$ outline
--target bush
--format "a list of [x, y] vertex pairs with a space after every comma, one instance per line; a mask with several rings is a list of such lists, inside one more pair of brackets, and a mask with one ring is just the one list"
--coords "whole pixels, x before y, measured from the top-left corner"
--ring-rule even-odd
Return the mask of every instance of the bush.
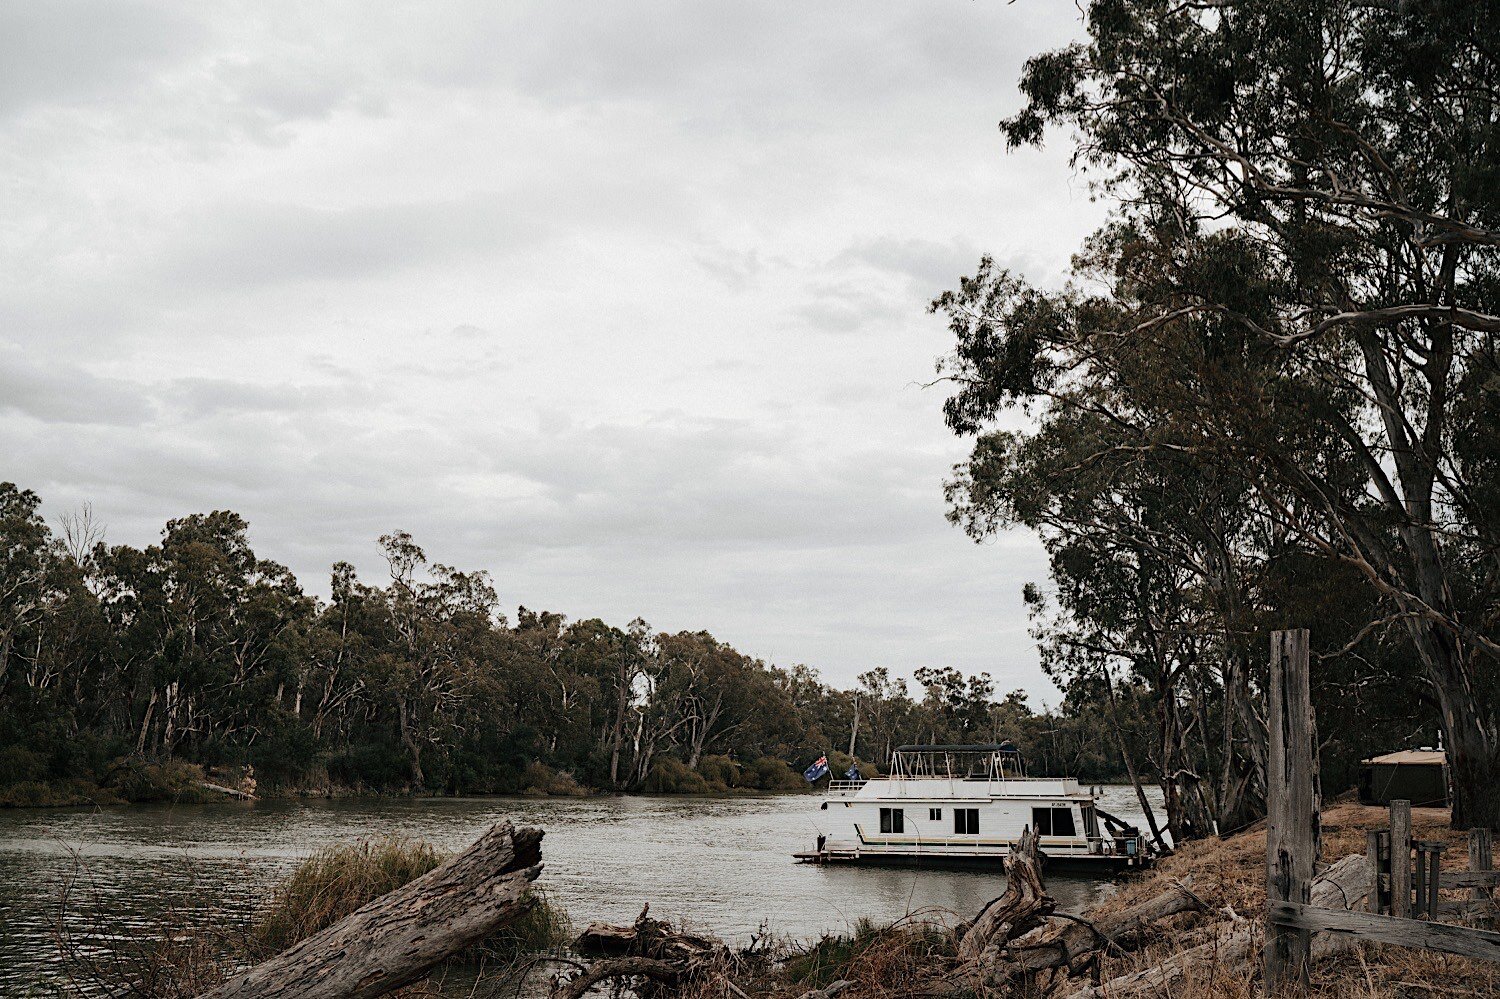
[[743, 779], [746, 785], [763, 790], [802, 790], [806, 788], [806, 783], [802, 776], [782, 760], [771, 757], [761, 757], [746, 765], [743, 770]]
[[125, 801], [136, 803], [160, 802], [199, 803], [217, 799], [217, 795], [207, 792], [201, 785], [206, 778], [202, 768], [196, 765], [174, 760], [155, 762], [131, 756], [117, 763], [105, 782], [106, 790], [112, 791]]
[[655, 762], [643, 785], [644, 789], [652, 793], [673, 794], [699, 794], [708, 793], [711, 789], [708, 783], [701, 774], [689, 768], [682, 762], [674, 758], [666, 757]]
[[558, 772], [538, 761], [529, 764], [522, 777], [522, 794], [579, 797], [587, 795], [588, 791], [577, 783], [571, 774]]
[[325, 848], [306, 859], [275, 893], [265, 910], [258, 915], [252, 933], [255, 943], [267, 953], [275, 953], [335, 923], [376, 898], [402, 886], [436, 867], [445, 858], [429, 844], [398, 837]]
[[90, 803], [91, 799], [71, 789], [57, 786], [39, 781], [21, 781], [0, 788], [0, 807], [55, 807]]
[[702, 757], [697, 768], [698, 772], [717, 790], [735, 788], [741, 786], [741, 769], [729, 756], [716, 755]]
[[920, 920], [879, 926], [865, 917], [854, 924], [851, 935], [826, 936], [786, 962], [787, 977], [813, 988], [821, 988], [842, 978], [863, 987], [853, 991], [883, 994], [905, 994], [926, 981], [932, 967], [952, 954], [951, 935], [938, 925]]
[[0, 785], [6, 785], [41, 780], [46, 774], [47, 767], [45, 761], [37, 754], [21, 746], [8, 746], [0, 750]]

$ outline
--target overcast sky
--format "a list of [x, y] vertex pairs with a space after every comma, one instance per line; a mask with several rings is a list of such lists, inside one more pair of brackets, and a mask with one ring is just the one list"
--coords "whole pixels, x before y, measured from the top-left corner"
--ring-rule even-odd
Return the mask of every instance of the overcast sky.
[[924, 305], [988, 252], [1034, 279], [1054, 284], [1101, 212], [1068, 164], [1066, 142], [1008, 156], [995, 124], [1018, 104], [1015, 83], [1024, 57], [1066, 42], [1079, 31], [1075, 7], [1057, 0], [767, 3], [266, 3], [0, 2], [0, 476], [41, 492], [52, 520], [89, 500], [114, 543], [150, 544], [170, 516], [230, 507], [248, 518], [257, 553], [287, 564], [318, 594], [338, 558], [380, 579], [376, 536], [404, 527], [440, 562], [491, 571], [504, 604], [712, 633], [748, 653], [784, 664], [806, 662], [841, 684], [871, 666], [955, 665], [1055, 702], [1026, 631], [1021, 585], [1046, 576], [1040, 545], [1021, 532], [978, 547], [944, 521], [943, 478], [967, 448], [941, 425], [942, 389], [921, 389], [948, 338]]

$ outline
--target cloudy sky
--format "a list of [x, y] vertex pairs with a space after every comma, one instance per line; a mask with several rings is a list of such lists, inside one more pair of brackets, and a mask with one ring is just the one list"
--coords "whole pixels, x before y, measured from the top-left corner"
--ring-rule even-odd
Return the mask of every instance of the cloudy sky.
[[920, 388], [947, 339], [924, 305], [985, 253], [1052, 284], [1101, 212], [1068, 164], [1066, 144], [1007, 156], [994, 123], [1018, 104], [1014, 85], [1024, 57], [1066, 42], [1079, 31], [1074, 6], [1054, 0], [827, 2], [249, 3], [157, 4], [0, 0], [0, 476], [41, 492], [52, 519], [89, 501], [115, 543], [149, 544], [169, 516], [229, 507], [248, 517], [257, 552], [290, 565], [316, 593], [340, 557], [378, 578], [377, 535], [404, 527], [440, 562], [490, 570], [506, 604], [714, 633], [745, 651], [782, 663], [807, 662], [841, 683], [873, 665], [953, 664], [1054, 701], [1027, 636], [1020, 586], [1045, 574], [1038, 543], [1021, 533], [978, 547], [943, 520], [942, 480], [966, 447], [942, 428], [942, 390]]

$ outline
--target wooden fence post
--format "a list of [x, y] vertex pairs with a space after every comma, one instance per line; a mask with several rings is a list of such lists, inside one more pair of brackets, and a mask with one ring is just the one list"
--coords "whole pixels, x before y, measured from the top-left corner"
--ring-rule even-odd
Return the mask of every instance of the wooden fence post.
[[[1308, 905], [1320, 840], [1320, 794], [1316, 729], [1310, 694], [1309, 633], [1304, 629], [1273, 632], [1271, 639], [1269, 707], [1267, 878], [1267, 909], [1280, 901]], [[1268, 918], [1264, 946], [1264, 992], [1273, 996], [1289, 984], [1296, 994], [1306, 995], [1309, 985], [1310, 931], [1281, 925]]]
[[1412, 879], [1411, 804], [1409, 800], [1398, 799], [1390, 802], [1391, 840], [1390, 867], [1391, 899], [1391, 915], [1404, 918], [1411, 917], [1412, 897]]
[[1367, 832], [1367, 843], [1366, 860], [1368, 885], [1366, 903], [1367, 911], [1376, 914], [1382, 914], [1386, 908], [1384, 901], [1388, 892], [1384, 877], [1388, 873], [1389, 831], [1373, 830]]
[[[1485, 828], [1475, 828], [1470, 830], [1468, 846], [1468, 869], [1475, 872], [1491, 870], [1493, 865], [1492, 854], [1492, 831]], [[1470, 899], [1476, 903], [1487, 902], [1492, 896], [1488, 888], [1472, 888], [1470, 892]], [[1481, 926], [1488, 925], [1492, 918], [1478, 913], [1472, 921], [1472, 925]]]

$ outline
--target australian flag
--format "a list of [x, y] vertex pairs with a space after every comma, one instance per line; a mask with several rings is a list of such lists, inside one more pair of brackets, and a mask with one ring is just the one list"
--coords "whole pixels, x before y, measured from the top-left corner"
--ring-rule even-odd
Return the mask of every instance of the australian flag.
[[859, 780], [861, 775], [857, 764], [851, 766], [844, 776], [849, 780]]
[[815, 782], [829, 772], [829, 764], [826, 755], [819, 757], [804, 773], [805, 779], [809, 782]]

